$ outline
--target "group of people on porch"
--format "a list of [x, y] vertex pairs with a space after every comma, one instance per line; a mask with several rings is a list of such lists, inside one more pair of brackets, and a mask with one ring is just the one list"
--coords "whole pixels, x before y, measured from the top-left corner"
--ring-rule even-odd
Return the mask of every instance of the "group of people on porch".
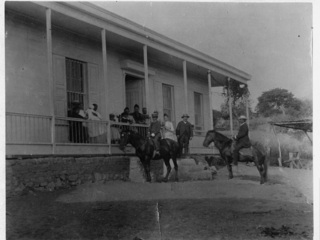
[[[159, 151], [159, 139], [164, 138], [168, 138], [178, 142], [180, 147], [180, 154], [185, 148], [185, 154], [189, 154], [189, 142], [193, 136], [193, 126], [188, 122], [189, 114], [182, 114], [182, 121], [178, 123], [176, 130], [174, 128], [173, 124], [170, 120], [168, 114], [163, 114], [163, 121], [159, 121], [159, 115], [157, 111], [153, 112], [150, 118], [147, 113], [147, 109], [143, 108], [141, 114], [139, 105], [136, 104], [132, 113], [131, 114], [128, 107], [125, 108], [123, 113], [118, 116], [118, 121], [124, 123], [132, 123], [149, 125], [148, 130], [148, 137], [152, 137], [154, 140], [156, 148], [156, 155]], [[79, 121], [70, 121], [69, 136], [71, 142], [80, 143], [99, 143], [107, 141], [107, 125], [104, 123], [96, 123], [92, 121], [103, 121], [101, 114], [98, 111], [98, 104], [93, 104], [89, 105], [88, 109], [84, 111], [81, 103], [77, 101], [73, 101], [71, 110], [68, 115], [71, 118], [77, 118], [85, 120], [92, 120], [87, 122]], [[110, 128], [111, 134], [111, 139], [120, 139], [120, 129], [111, 124]], [[116, 122], [116, 114], [110, 114], [109, 121]]]
[[[123, 113], [118, 116], [118, 122], [127, 123], [145, 124], [149, 125], [148, 132], [148, 137], [152, 138], [155, 144], [155, 154], [159, 153], [160, 138], [167, 138], [178, 142], [180, 147], [180, 155], [182, 155], [183, 148], [185, 149], [184, 154], [189, 155], [189, 142], [193, 136], [193, 126], [188, 122], [189, 114], [182, 114], [182, 120], [178, 124], [175, 131], [173, 124], [170, 120], [168, 114], [163, 114], [163, 122], [160, 121], [158, 112], [156, 110], [151, 116], [151, 120], [147, 113], [147, 109], [143, 108], [142, 114], [138, 105], [136, 104], [132, 113], [131, 114], [128, 107], [125, 108]], [[76, 121], [70, 121], [69, 138], [71, 142], [80, 143], [99, 143], [107, 141], [107, 125], [104, 123], [96, 123], [92, 121], [103, 121], [101, 114], [98, 111], [98, 104], [91, 104], [85, 112], [82, 108], [82, 104], [78, 101], [73, 101], [71, 110], [68, 114], [68, 117], [89, 120], [93, 120], [88, 122]], [[233, 152], [234, 165], [237, 166], [239, 155], [240, 148], [250, 147], [251, 145], [248, 134], [249, 130], [247, 125], [245, 116], [239, 117], [240, 127], [238, 134], [234, 138], [236, 142]], [[111, 135], [111, 139], [120, 139], [120, 129], [111, 124], [110, 129]], [[109, 120], [116, 123], [115, 114], [109, 114]]]

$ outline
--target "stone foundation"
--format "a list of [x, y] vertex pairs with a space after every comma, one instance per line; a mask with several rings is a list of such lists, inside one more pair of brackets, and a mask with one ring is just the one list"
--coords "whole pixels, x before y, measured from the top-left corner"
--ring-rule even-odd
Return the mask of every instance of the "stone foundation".
[[109, 157], [50, 157], [42, 158], [6, 160], [6, 191], [8, 195], [20, 193], [26, 190], [53, 191], [52, 190], [71, 187], [87, 182], [105, 181], [116, 180], [121, 180], [125, 181], [129, 180], [130, 158], [123, 156], [115, 157], [114, 155]]

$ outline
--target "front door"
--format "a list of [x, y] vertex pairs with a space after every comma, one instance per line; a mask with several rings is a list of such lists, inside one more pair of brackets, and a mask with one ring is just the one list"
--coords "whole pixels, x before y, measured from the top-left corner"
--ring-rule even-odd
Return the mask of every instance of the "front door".
[[134, 109], [134, 105], [137, 104], [140, 106], [140, 112], [141, 112], [143, 105], [143, 87], [144, 79], [139, 78], [134, 76], [128, 75], [127, 74], [125, 79], [126, 91], [126, 106], [129, 107], [131, 113]]

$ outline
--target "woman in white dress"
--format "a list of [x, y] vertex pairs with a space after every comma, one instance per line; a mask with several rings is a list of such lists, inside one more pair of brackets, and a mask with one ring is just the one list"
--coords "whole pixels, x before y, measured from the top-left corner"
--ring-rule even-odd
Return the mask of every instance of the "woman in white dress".
[[88, 115], [88, 120], [92, 120], [88, 123], [88, 129], [89, 139], [91, 143], [96, 143], [105, 142], [106, 140], [106, 136], [107, 128], [105, 123], [95, 123], [92, 121], [101, 121], [102, 119], [102, 117], [98, 111], [97, 113], [98, 105], [96, 104], [91, 104], [87, 110], [86, 111], [87, 117]]
[[164, 114], [164, 119], [163, 134], [163, 138], [166, 138], [171, 139], [175, 141], [177, 141], [177, 136], [176, 138], [175, 131], [173, 125], [173, 124], [170, 120], [169, 122], [169, 118], [167, 114]]

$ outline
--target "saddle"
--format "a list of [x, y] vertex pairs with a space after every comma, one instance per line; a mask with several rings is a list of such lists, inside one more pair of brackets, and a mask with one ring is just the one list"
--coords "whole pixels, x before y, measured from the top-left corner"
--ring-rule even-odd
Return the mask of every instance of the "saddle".
[[[249, 147], [241, 148], [239, 152], [239, 155], [243, 157], [253, 157], [253, 155], [252, 146]], [[231, 147], [231, 151], [233, 152], [235, 142], [233, 140]]]

